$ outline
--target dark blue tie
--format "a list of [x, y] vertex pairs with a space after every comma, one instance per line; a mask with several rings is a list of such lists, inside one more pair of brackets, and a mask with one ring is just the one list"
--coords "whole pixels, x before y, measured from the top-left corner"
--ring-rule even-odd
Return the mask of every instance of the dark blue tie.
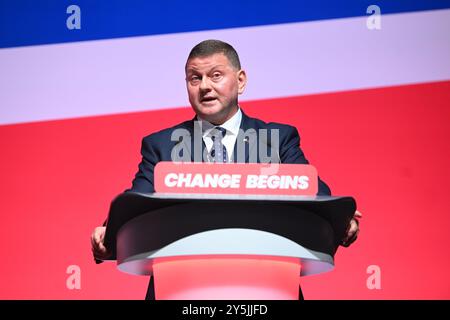
[[210, 153], [213, 162], [223, 163], [227, 163], [228, 161], [227, 152], [225, 147], [222, 142], [222, 139], [225, 137], [226, 133], [226, 129], [225, 129], [221, 127], [216, 127], [212, 130], [212, 134], [211, 138], [213, 142], [213, 146]]

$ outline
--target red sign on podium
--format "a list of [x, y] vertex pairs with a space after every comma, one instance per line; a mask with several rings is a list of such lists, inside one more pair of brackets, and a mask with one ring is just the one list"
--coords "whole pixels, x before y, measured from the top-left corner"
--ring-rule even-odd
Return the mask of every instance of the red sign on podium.
[[258, 194], [281, 195], [302, 195], [313, 196], [317, 194], [318, 188], [318, 182], [317, 171], [314, 166], [299, 164], [265, 164], [251, 163], [247, 164], [241, 163], [211, 163], [189, 162], [180, 163], [172, 162], [158, 162], [154, 169], [155, 191], [159, 193], [195, 193], [218, 194]]

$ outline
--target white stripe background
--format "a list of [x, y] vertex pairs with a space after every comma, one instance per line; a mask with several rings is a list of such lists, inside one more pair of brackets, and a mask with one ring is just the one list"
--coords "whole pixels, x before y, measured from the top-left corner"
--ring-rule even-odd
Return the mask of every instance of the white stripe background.
[[248, 72], [249, 84], [241, 100], [251, 100], [312, 94], [446, 80], [450, 80], [450, 9], [421, 12], [381, 15], [382, 30], [367, 30], [365, 17], [350, 18], [309, 22], [163, 35], [0, 49], [0, 124], [9, 124], [160, 109], [189, 106], [184, 79], [184, 65], [190, 49], [200, 41], [213, 38], [230, 42], [239, 53], [243, 67]]

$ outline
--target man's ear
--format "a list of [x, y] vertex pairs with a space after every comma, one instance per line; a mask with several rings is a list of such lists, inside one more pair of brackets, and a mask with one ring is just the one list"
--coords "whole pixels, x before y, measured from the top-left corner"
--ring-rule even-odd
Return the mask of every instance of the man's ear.
[[244, 92], [247, 82], [247, 76], [245, 70], [241, 70], [243, 69], [239, 70], [237, 74], [238, 78], [238, 94], [242, 94]]

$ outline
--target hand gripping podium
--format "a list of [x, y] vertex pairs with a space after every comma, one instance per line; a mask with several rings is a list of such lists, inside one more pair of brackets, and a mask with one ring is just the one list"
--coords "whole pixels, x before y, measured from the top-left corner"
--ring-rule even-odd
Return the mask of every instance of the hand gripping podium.
[[306, 196], [188, 194], [144, 194], [128, 192], [120, 195], [112, 202], [108, 218], [105, 245], [113, 253], [110, 260], [116, 260], [120, 271], [136, 275], [154, 275], [156, 299], [198, 299], [202, 300], [225, 299], [259, 299], [263, 300], [282, 299], [298, 299], [300, 277], [330, 271], [334, 266], [334, 256], [357, 206], [352, 197]]

